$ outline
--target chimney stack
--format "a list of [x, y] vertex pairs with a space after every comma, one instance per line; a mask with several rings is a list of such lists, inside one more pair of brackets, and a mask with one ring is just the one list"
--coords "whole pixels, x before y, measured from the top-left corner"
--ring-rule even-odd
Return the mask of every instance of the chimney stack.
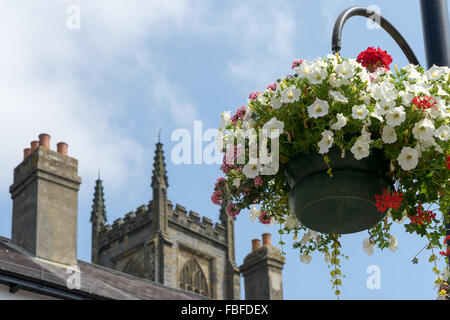
[[260, 248], [261, 246], [261, 240], [259, 239], [253, 239], [252, 242], [252, 252]]
[[68, 156], [68, 144], [64, 142], [61, 142], [57, 144], [57, 152], [66, 156]]
[[39, 141], [33, 141], [30, 143], [31, 147], [31, 152], [32, 152], [38, 148], [39, 146]]
[[271, 240], [271, 234], [269, 233], [264, 233], [262, 236], [263, 242], [263, 246], [270, 246], [272, 245]]
[[24, 148], [24, 159], [28, 157], [31, 153], [31, 149], [30, 148], [26, 148], [25, 150]]
[[39, 137], [39, 142], [35, 141], [31, 142], [31, 149], [24, 149], [24, 160], [14, 170], [14, 181], [10, 189], [11, 196], [13, 200], [12, 239], [13, 243], [39, 258], [67, 265], [77, 264], [77, 227], [78, 191], [81, 180], [78, 176], [78, 161], [67, 156], [67, 144], [57, 146], [60, 153], [50, 150], [50, 136], [42, 133]]
[[283, 300], [282, 283], [282, 271], [284, 263], [279, 249], [271, 245], [271, 234], [267, 233], [262, 234], [263, 244], [261, 248], [261, 240], [257, 239], [252, 239], [252, 252], [245, 257], [243, 265], [239, 268], [244, 278], [245, 292], [245, 300]]
[[50, 136], [47, 134], [44, 133], [39, 135], [39, 146], [41, 146], [47, 149], [50, 149]]

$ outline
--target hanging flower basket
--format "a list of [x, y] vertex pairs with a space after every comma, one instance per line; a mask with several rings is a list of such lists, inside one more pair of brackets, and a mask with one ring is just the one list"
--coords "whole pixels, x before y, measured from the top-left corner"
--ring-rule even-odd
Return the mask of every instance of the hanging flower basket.
[[444, 275], [437, 269], [439, 255], [447, 260], [450, 253], [444, 224], [449, 223], [450, 195], [450, 68], [434, 66], [428, 70], [411, 64], [401, 69], [390, 70], [391, 56], [379, 49], [369, 48], [354, 59], [344, 59], [337, 54], [309, 61], [297, 59], [292, 64], [293, 74], [279, 79], [261, 92], [255, 91], [250, 94], [246, 105], [240, 107], [233, 116], [230, 110], [223, 113], [218, 140], [220, 150], [224, 151], [224, 161], [221, 169], [226, 176], [217, 180], [212, 197], [214, 203], [223, 206], [229, 215], [236, 216], [244, 209], [250, 209], [250, 217], [264, 224], [280, 224], [280, 237], [290, 233], [294, 240], [294, 247], [299, 249], [302, 262], [309, 263], [312, 252], [321, 252], [332, 269], [333, 287], [339, 296], [342, 275], [339, 267], [341, 254], [339, 238], [341, 234], [367, 230], [369, 237], [362, 242], [364, 251], [372, 255], [374, 245], [395, 251], [398, 245], [397, 240], [389, 231], [393, 221], [402, 222], [406, 219], [405, 230], [426, 239], [428, 248], [432, 251], [429, 261], [435, 264], [433, 269], [438, 275], [436, 282], [437, 288], [447, 288], [448, 272]]
[[[393, 186], [392, 180], [388, 178], [389, 168], [389, 162], [385, 160], [380, 150], [376, 150], [368, 157], [357, 161], [351, 154], [347, 153], [343, 157], [339, 148], [333, 146], [328, 153], [329, 163], [323, 162], [323, 156], [318, 153], [311, 153], [307, 155], [299, 155], [291, 159], [284, 167], [287, 181], [291, 189], [289, 193], [289, 204], [301, 224], [313, 230], [324, 233], [339, 234], [353, 233], [365, 230], [374, 226], [384, 218], [384, 214], [378, 211], [375, 202], [374, 194], [381, 194], [383, 190]], [[326, 173], [332, 166], [332, 173]]]

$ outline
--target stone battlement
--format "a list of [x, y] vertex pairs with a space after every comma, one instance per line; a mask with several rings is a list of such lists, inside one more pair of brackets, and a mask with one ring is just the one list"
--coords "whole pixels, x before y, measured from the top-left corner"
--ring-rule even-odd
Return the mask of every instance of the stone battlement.
[[177, 204], [173, 207], [171, 202], [169, 202], [169, 209], [171, 213], [169, 220], [170, 221], [183, 227], [188, 229], [193, 232], [199, 234], [217, 241], [226, 243], [227, 239], [226, 234], [226, 228], [220, 223], [216, 223], [214, 224], [212, 220], [206, 217], [202, 217], [196, 212], [191, 210], [188, 212], [184, 206]]
[[136, 229], [141, 228], [145, 225], [150, 224], [151, 220], [151, 201], [148, 206], [142, 205], [135, 210], [137, 211], [132, 211], [126, 214], [123, 218], [119, 218], [113, 221], [112, 225], [106, 225], [100, 230], [99, 237], [100, 242], [102, 245], [116, 240]]
[[[220, 223], [215, 223], [210, 219], [206, 217], [202, 217], [197, 213], [192, 210], [188, 212], [184, 206], [176, 204], [174, 208], [172, 201], [168, 200], [169, 217], [169, 221], [179, 225], [195, 233], [199, 234], [217, 241], [226, 243], [226, 228]], [[99, 237], [100, 244], [103, 245], [117, 240], [136, 229], [142, 227], [151, 223], [152, 213], [152, 203], [151, 200], [147, 207], [145, 204], [137, 208], [136, 211], [132, 211], [128, 213], [123, 217], [117, 219], [111, 224], [106, 225], [100, 230]]]

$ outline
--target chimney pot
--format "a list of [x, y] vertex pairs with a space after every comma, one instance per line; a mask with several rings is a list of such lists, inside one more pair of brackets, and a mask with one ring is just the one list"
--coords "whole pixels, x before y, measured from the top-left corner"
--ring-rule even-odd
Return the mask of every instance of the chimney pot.
[[30, 148], [26, 148], [25, 150], [24, 148], [24, 159], [25, 159], [31, 154], [31, 150]]
[[44, 133], [39, 135], [39, 146], [41, 146], [47, 149], [50, 149], [50, 135]]
[[57, 145], [57, 152], [63, 154], [63, 155], [68, 156], [68, 144], [64, 142], [59, 142]]
[[269, 233], [264, 233], [262, 236], [263, 242], [263, 246], [270, 246], [272, 244], [271, 241], [271, 234]]
[[261, 247], [261, 240], [259, 239], [253, 239], [252, 242], [252, 251], [254, 251]]
[[33, 141], [30, 143], [31, 147], [31, 152], [32, 152], [38, 148], [39, 146], [39, 141]]

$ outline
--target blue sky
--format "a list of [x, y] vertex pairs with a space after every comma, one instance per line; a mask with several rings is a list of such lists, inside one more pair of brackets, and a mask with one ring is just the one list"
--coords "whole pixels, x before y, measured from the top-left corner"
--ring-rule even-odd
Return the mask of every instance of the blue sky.
[[[194, 120], [201, 120], [205, 129], [218, 127], [222, 111], [236, 109], [246, 103], [249, 92], [262, 89], [279, 77], [289, 73], [292, 61], [297, 58], [310, 59], [330, 53], [331, 32], [334, 21], [341, 11], [352, 5], [377, 5], [382, 13], [405, 37], [424, 66], [425, 60], [419, 6], [419, 1], [406, 0], [386, 1], [319, 0], [315, 1], [295, 0], [214, 1], [198, 0], [145, 1], [129, 0], [126, 5], [110, 1], [5, 0], [0, 3], [0, 137], [0, 235], [10, 237], [12, 205], [8, 189], [12, 182], [13, 169], [22, 160], [22, 150], [43, 131], [52, 135], [52, 149], [60, 140], [69, 143], [69, 154], [79, 160], [79, 174], [83, 180], [79, 196], [79, 259], [90, 261], [91, 228], [89, 222], [95, 180], [99, 166], [105, 189], [107, 210], [111, 221], [151, 200], [150, 182], [155, 144], [160, 127], [165, 150], [169, 177], [169, 199], [216, 221], [220, 209], [211, 203], [210, 196], [214, 181], [220, 174], [219, 165], [174, 165], [170, 160], [170, 151], [177, 142], [170, 141], [170, 135], [176, 128], [187, 128], [192, 134]], [[403, 233], [403, 226], [395, 225], [394, 233], [400, 241], [397, 253], [375, 251], [371, 257], [362, 251], [362, 241], [368, 234], [364, 232], [343, 237], [343, 252], [351, 257], [342, 264], [346, 277], [343, 282], [342, 299], [436, 299], [431, 268], [426, 251], [419, 254], [419, 265], [414, 265], [409, 261], [425, 246], [425, 241]], [[286, 241], [287, 261], [283, 273], [284, 299], [333, 299], [327, 267], [321, 255], [315, 255], [310, 265], [300, 264], [299, 253], [289, 247], [292, 242]], [[370, 46], [379, 46], [391, 54], [396, 65], [403, 66], [407, 64], [405, 57], [392, 39], [382, 30], [367, 28], [365, 18], [353, 17], [344, 27], [341, 55], [354, 59], [359, 52]], [[273, 243], [277, 242], [277, 227], [268, 227], [252, 223], [247, 212], [242, 212], [236, 222], [236, 238], [237, 264], [241, 264], [251, 247], [251, 240], [266, 232], [273, 233]], [[366, 268], [375, 264], [381, 269], [381, 290], [368, 290]], [[81, 27], [78, 31], [66, 28], [69, 5], [77, 5], [81, 10]]]

